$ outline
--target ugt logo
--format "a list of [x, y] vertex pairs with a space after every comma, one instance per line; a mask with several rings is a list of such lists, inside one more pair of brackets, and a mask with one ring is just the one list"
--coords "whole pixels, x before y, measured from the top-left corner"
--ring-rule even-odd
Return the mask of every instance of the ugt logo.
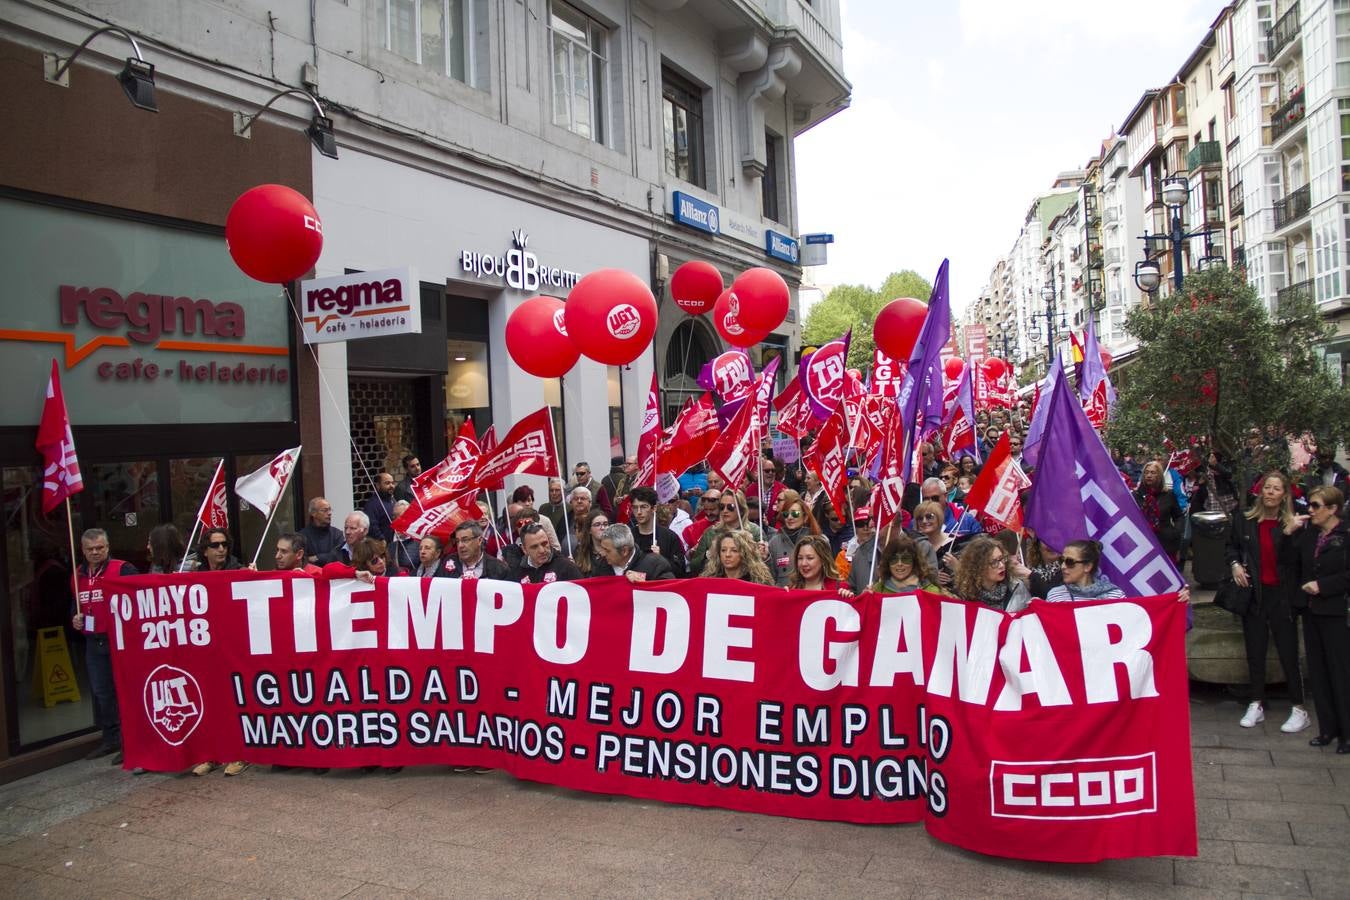
[[163, 664], [154, 669], [147, 678], [143, 691], [143, 703], [148, 718], [155, 730], [164, 741], [172, 746], [178, 746], [185, 742], [201, 721], [204, 707], [202, 692], [195, 678], [189, 673], [174, 666]]
[[630, 304], [624, 303], [613, 308], [607, 316], [606, 324], [609, 332], [616, 339], [624, 340], [633, 337], [641, 327], [641, 318], [635, 307]]

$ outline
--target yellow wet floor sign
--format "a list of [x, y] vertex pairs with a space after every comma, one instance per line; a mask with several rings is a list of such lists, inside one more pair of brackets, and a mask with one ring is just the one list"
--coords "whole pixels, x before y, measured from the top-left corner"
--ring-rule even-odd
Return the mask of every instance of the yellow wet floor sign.
[[80, 695], [63, 628], [58, 626], [38, 630], [38, 651], [34, 666], [33, 693], [34, 699], [41, 699], [44, 707], [49, 708], [62, 701], [80, 702]]

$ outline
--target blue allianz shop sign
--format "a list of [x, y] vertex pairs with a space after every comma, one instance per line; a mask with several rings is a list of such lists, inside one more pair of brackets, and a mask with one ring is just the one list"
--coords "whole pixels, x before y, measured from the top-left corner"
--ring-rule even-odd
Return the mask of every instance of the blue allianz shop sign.
[[720, 220], [718, 207], [683, 192], [675, 191], [673, 195], [674, 207], [673, 216], [676, 222], [713, 234], [720, 234]]
[[771, 230], [766, 230], [765, 252], [770, 257], [794, 264], [798, 263], [800, 258], [799, 245], [796, 239]]

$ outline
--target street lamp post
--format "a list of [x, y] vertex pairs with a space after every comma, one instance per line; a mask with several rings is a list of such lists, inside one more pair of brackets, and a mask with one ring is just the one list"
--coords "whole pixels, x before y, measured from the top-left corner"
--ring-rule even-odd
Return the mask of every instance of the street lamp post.
[[[1046, 322], [1047, 350], [1047, 366], [1052, 366], [1056, 351], [1055, 345], [1056, 329], [1055, 315], [1058, 296], [1053, 280], [1043, 285], [1039, 293], [1046, 306], [1046, 311], [1032, 314], [1028, 317], [1033, 321], [1029, 328], [1029, 336], [1034, 341], [1039, 342], [1041, 335], [1039, 323], [1035, 321], [1044, 318]], [[1062, 330], [1067, 330], [1067, 324], [1061, 310], [1058, 328]]]
[[[1203, 270], [1211, 266], [1226, 264], [1223, 256], [1212, 254], [1211, 232], [1222, 229], [1207, 225], [1190, 233], [1186, 231], [1183, 224], [1181, 212], [1189, 197], [1190, 187], [1185, 177], [1173, 176], [1164, 180], [1162, 188], [1163, 203], [1170, 213], [1169, 233], [1154, 235], [1147, 232], [1140, 238], [1146, 244], [1146, 255], [1152, 251], [1155, 242], [1169, 243], [1172, 256], [1173, 283], [1176, 290], [1181, 290], [1183, 279], [1183, 243], [1189, 239], [1203, 236], [1205, 243], [1205, 254], [1197, 263], [1197, 270]], [[1155, 259], [1147, 259], [1137, 264], [1134, 277], [1138, 287], [1147, 293], [1157, 290], [1161, 281], [1160, 267]]]

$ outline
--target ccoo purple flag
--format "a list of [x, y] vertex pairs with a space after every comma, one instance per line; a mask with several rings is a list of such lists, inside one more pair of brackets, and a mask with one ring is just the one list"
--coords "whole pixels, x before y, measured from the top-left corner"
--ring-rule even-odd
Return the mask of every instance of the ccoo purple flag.
[[1071, 540], [1090, 539], [1101, 543], [1100, 573], [1130, 596], [1149, 596], [1182, 590], [1186, 584], [1170, 558], [1166, 555], [1146, 521], [1075, 396], [1071, 392], [1066, 379], [1061, 377], [1041, 403], [1048, 408], [1039, 459], [1027, 505], [1026, 524], [1049, 546], [1060, 551]]
[[1049, 410], [1049, 399], [1052, 395], [1056, 386], [1064, 379], [1062, 359], [1057, 353], [1046, 377], [1043, 381], [1040, 390], [1040, 398], [1036, 405], [1024, 442], [1022, 453], [1023, 467], [1028, 470], [1036, 468], [1039, 463], [1040, 449], [1046, 426], [1046, 420]]
[[941, 352], [951, 337], [951, 322], [948, 277], [949, 260], [944, 259], [935, 278], [926, 316], [920, 333], [915, 343], [897, 401], [905, 434], [902, 457], [907, 470], [916, 442], [924, 435], [942, 428], [944, 409], [944, 377]]

